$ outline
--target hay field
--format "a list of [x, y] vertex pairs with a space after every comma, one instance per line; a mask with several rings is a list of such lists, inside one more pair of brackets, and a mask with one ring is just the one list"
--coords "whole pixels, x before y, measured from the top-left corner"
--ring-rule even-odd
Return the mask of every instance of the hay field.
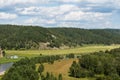
[[77, 54], [84, 54], [88, 53], [95, 52], [102, 50], [102, 51], [109, 50], [111, 49], [120, 47], [120, 45], [112, 45], [108, 46], [100, 45], [92, 45], [90, 46], [86, 46], [74, 48], [66, 49], [61, 49], [47, 50], [6, 50], [6, 54], [9, 55], [16, 55], [26, 57], [32, 57], [40, 55], [40, 54], [45, 55], [54, 55], [61, 54], [59, 55], [72, 53]]

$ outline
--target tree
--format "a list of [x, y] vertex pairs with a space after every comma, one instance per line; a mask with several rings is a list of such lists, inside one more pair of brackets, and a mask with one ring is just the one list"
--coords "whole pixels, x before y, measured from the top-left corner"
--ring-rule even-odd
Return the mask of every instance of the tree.
[[49, 80], [50, 78], [50, 73], [48, 71], [46, 74], [46, 80]]
[[58, 80], [62, 80], [62, 74], [59, 74], [58, 79]]
[[3, 56], [4, 58], [6, 54], [4, 50], [3, 52]]
[[40, 74], [41, 75], [44, 70], [44, 66], [45, 65], [41, 64], [38, 69], [38, 71]]
[[73, 53], [71, 53], [65, 56], [68, 58], [75, 58], [75, 55]]

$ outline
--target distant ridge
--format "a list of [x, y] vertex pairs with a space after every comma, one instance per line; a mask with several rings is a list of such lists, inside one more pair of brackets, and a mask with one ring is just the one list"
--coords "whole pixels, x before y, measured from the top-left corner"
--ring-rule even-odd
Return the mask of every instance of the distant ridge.
[[0, 45], [2, 48], [9, 49], [37, 49], [54, 48], [58, 48], [62, 46], [68, 46], [70, 47], [85, 44], [107, 44], [105, 45], [114, 44], [120, 44], [120, 29], [89, 29], [71, 28], [45, 28], [37, 26], [31, 26], [13, 25], [0, 25]]

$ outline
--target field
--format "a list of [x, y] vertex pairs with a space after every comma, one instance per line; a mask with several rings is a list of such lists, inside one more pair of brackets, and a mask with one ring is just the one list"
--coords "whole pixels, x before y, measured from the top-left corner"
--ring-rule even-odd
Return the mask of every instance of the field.
[[1, 80], [2, 76], [1, 74], [0, 76], [0, 80]]
[[120, 45], [112, 45], [108, 46], [100, 45], [89, 45], [91, 46], [86, 46], [75, 48], [65, 49], [61, 49], [47, 50], [6, 50], [7, 55], [16, 55], [24, 57], [32, 57], [40, 55], [40, 54], [45, 55], [54, 55], [61, 54], [59, 55], [72, 53], [77, 54], [84, 54], [88, 53], [95, 52], [102, 50], [102, 51], [109, 50], [111, 49], [120, 47]]
[[120, 47], [120, 45], [112, 45], [108, 46], [102, 45], [86, 45], [86, 46], [74, 48], [66, 49], [59, 49], [45, 50], [6, 50], [5, 53], [6, 51], [6, 56], [16, 55], [19, 56], [19, 59], [14, 59], [16, 60], [12, 59], [0, 58], [0, 63], [4, 63], [18, 61], [20, 58], [25, 57], [33, 57], [41, 55], [39, 54], [46, 55], [59, 55], [57, 54], [62, 55], [71, 53], [78, 54], [85, 54], [93, 52], [96, 52], [102, 50], [102, 51], [109, 50], [111, 49]]
[[[62, 55], [71, 53], [78, 54], [85, 54], [93, 52], [96, 52], [102, 50], [102, 51], [109, 50], [111, 49], [120, 47], [120, 45], [112, 45], [108, 46], [100, 45], [88, 45], [90, 46], [76, 47], [78, 48], [64, 49], [48, 50], [15, 50], [17, 51], [13, 50], [7, 50], [5, 51], [7, 56], [14, 55], [16, 55], [20, 57], [20, 58], [15, 60], [16, 59], [10, 59], [2, 58], [0, 59], [0, 63], [12, 62], [17, 61], [21, 58], [23, 57], [34, 57], [40, 55], [40, 54], [45, 55], [55, 55], [59, 54]], [[63, 76], [63, 80], [96, 80], [93, 78], [84, 78], [80, 79], [74, 78], [67, 76], [69, 75], [68, 71], [69, 73], [69, 68], [71, 65], [73, 61], [77, 61], [77, 59], [66, 59], [59, 61], [55, 61], [54, 64], [50, 64], [46, 63], [44, 64], [45, 68], [44, 74], [47, 72], [52, 72], [55, 76], [59, 76], [58, 75], [60, 72]], [[39, 65], [40, 64], [37, 64], [37, 68]]]
[[[54, 75], [58, 76], [60, 72], [62, 74], [63, 78], [63, 80], [94, 80], [94, 78], [84, 78], [78, 79], [80, 78], [76, 79], [78, 78], [74, 78], [67, 76], [69, 75], [68, 71], [69, 73], [69, 68], [71, 65], [73, 61], [79, 61], [76, 59], [64, 59], [66, 60], [56, 61], [55, 60], [54, 64], [50, 64], [46, 63], [44, 64], [45, 68], [44, 75], [46, 72], [50, 72], [51, 74], [51, 71]], [[40, 64], [37, 64], [37, 68], [39, 65]]]
[[19, 60], [20, 60], [20, 58], [18, 59], [12, 59], [0, 58], [0, 64], [4, 63], [15, 62]]
[[[95, 80], [95, 78], [80, 78], [82, 79], [78, 78], [74, 78], [69, 76], [69, 68], [71, 65], [73, 61], [79, 61], [76, 59], [66, 59], [59, 61], [55, 61], [54, 64], [50, 64], [46, 63], [44, 65], [45, 68], [44, 71], [45, 69], [44, 74], [47, 72], [52, 73], [56, 76], [58, 76], [61, 72], [63, 79], [64, 80]], [[84, 53], [85, 54], [86, 53], [98, 51], [103, 50], [103, 51], [112, 49], [118, 47], [120, 47], [119, 45], [115, 46], [87, 46], [79, 48], [72, 49], [66, 50], [62, 50], [61, 49], [61, 53], [63, 51], [63, 54], [67, 54], [70, 53], [72, 50], [73, 52], [72, 53], [76, 53], [74, 54], [81, 53], [81, 54]], [[39, 65], [40, 64], [37, 64], [37, 69]], [[58, 53], [60, 54], [59, 51]], [[55, 51], [54, 49], [53, 51]], [[68, 53], [66, 52], [68, 51]], [[47, 55], [46, 53], [45, 55]]]

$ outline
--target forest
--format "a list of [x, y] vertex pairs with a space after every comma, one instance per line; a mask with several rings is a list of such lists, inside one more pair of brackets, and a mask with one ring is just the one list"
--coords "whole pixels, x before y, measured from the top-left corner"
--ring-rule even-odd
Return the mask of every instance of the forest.
[[119, 44], [120, 42], [120, 30], [118, 29], [89, 29], [71, 28], [46, 28], [38, 26], [30, 26], [12, 25], [0, 25], [0, 45], [3, 49], [7, 49], [11, 50], [12, 49], [16, 50], [21, 49], [41, 49], [43, 45], [45, 49], [46, 48], [55, 48], [53, 47], [60, 48], [62, 46], [66, 46], [70, 47], [81, 46], [84, 44], [103, 44], [107, 45], [114, 44]]
[[93, 77], [97, 78], [95, 79], [98, 80], [120, 80], [120, 48], [116, 48], [118, 49], [113, 49], [110, 51], [106, 50], [104, 53], [103, 51], [92, 53], [93, 54], [83, 55], [81, 58], [80, 57], [78, 62], [74, 61], [73, 62], [70, 68], [70, 72], [69, 70], [70, 76], [77, 78]]
[[[103, 51], [96, 52], [89, 54], [85, 54], [78, 57], [77, 56], [78, 61], [73, 61], [72, 65], [70, 67], [68, 72], [69, 74], [68, 76], [80, 79], [81, 78], [88, 78], [90, 77], [95, 79], [96, 80], [120, 80], [120, 48], [116, 48], [109, 51], [107, 50], [103, 52]], [[59, 61], [64, 59], [64, 56], [58, 55], [54, 55], [52, 56], [40, 56], [32, 58], [24, 58], [19, 61], [14, 63], [12, 67], [8, 70], [2, 78], [2, 80], [40, 80], [38, 79], [45, 80], [63, 80], [63, 74], [59, 74], [58, 76], [54, 75], [53, 74], [53, 73], [48, 72], [43, 74], [44, 69], [45, 71], [44, 64], [45, 63], [53, 65], [54, 63], [54, 61]], [[67, 60], [68, 59], [75, 58], [75, 55], [73, 54], [68, 54], [70, 55], [66, 55]], [[40, 64], [39, 65], [37, 69], [36, 64]]]
[[[51, 73], [47, 72], [46, 75], [44, 75], [41, 73], [45, 70], [44, 69], [43, 63], [46, 63], [53, 64], [55, 60], [59, 60], [63, 58], [62, 57], [58, 55], [54, 56], [42, 56], [42, 57], [40, 56], [29, 59], [30, 58], [24, 58], [19, 61], [14, 63], [13, 65], [9, 70], [3, 77], [2, 80], [40, 80], [38, 79], [45, 80], [62, 80], [62, 76], [60, 73], [58, 77], [55, 76]], [[36, 68], [36, 64], [38, 64], [39, 63], [40, 65], [38, 69]]]

